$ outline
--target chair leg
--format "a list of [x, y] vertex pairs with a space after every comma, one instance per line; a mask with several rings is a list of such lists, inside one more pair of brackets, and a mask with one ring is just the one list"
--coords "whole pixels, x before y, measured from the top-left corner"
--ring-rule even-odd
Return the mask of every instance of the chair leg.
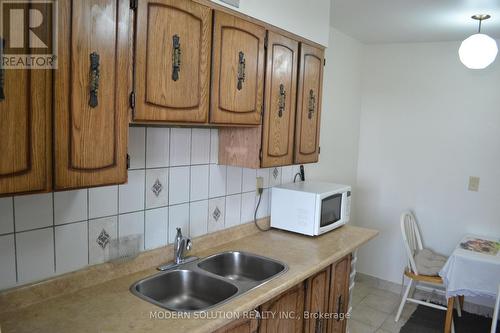
[[463, 296], [457, 296], [456, 299], [456, 304], [458, 317], [461, 317], [462, 315], [461, 311], [463, 306], [463, 300], [460, 298], [463, 298]]
[[493, 317], [492, 320], [491, 333], [496, 333], [496, 331], [498, 319], [500, 307], [500, 285], [499, 288], [498, 293], [494, 309]]
[[399, 320], [403, 309], [408, 297], [408, 295], [412, 287], [413, 282], [414, 281], [410, 279], [409, 284], [408, 284], [404, 293], [399, 307], [395, 318], [395, 322], [398, 322]]
[[453, 329], [454, 331], [453, 319], [454, 299], [454, 297], [450, 297], [449, 299], [448, 297], [448, 303], [446, 316], [444, 332], [446, 333], [450, 333]]

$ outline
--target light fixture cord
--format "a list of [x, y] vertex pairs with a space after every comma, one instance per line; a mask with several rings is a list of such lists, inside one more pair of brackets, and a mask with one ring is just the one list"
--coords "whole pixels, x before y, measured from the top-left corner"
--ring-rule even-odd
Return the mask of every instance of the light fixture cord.
[[478, 33], [481, 33], [482, 19], [479, 19], [479, 29]]

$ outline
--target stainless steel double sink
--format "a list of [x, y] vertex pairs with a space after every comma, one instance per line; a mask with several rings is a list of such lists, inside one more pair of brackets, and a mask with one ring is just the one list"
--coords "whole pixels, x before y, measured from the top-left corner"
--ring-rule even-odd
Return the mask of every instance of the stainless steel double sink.
[[203, 311], [231, 300], [283, 273], [288, 269], [287, 265], [279, 261], [250, 253], [234, 251], [217, 254], [183, 264], [172, 269], [141, 280], [133, 284], [130, 289], [132, 293], [149, 302], [169, 310], [181, 312]]

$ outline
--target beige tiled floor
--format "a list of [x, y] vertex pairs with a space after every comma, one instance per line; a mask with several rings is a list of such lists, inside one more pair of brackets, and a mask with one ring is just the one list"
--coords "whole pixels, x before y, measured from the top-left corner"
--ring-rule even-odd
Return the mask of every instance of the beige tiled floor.
[[354, 287], [351, 303], [353, 307], [351, 318], [348, 323], [350, 333], [397, 333], [406, 322], [416, 308], [415, 304], [408, 303], [406, 304], [399, 322], [396, 324], [394, 320], [400, 300], [400, 295], [386, 290], [380, 289], [375, 285], [369, 281], [357, 281]]

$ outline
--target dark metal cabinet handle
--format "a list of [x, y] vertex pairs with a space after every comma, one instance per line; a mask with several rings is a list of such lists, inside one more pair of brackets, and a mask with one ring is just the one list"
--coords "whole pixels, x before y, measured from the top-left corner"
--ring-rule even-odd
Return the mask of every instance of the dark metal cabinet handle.
[[239, 52], [238, 71], [238, 78], [237, 89], [240, 90], [243, 88], [243, 83], [245, 80], [245, 70], [246, 62], [244, 53], [241, 51]]
[[336, 320], [339, 321], [340, 319], [341, 309], [343, 305], [342, 299], [342, 295], [339, 295], [338, 299], [337, 312], [337, 316]]
[[4, 86], [5, 82], [5, 71], [3, 67], [3, 50], [5, 46], [5, 40], [2, 38], [0, 38], [0, 102], [4, 100], [5, 100]]
[[99, 62], [100, 58], [96, 52], [92, 52], [90, 55], [90, 89], [89, 106], [93, 108], [97, 107], [98, 103], [98, 90], [99, 86], [100, 68]]
[[278, 116], [281, 117], [282, 117], [286, 106], [286, 91], [283, 84], [280, 84], [280, 89], [278, 105], [279, 110], [278, 111]]
[[315, 333], [321, 333], [322, 331], [322, 319], [319, 318], [319, 316], [316, 318]]
[[179, 79], [179, 75], [181, 63], [181, 52], [180, 37], [177, 35], [173, 35], [172, 39], [173, 39], [172, 60], [172, 79], [173, 81], [177, 81]]
[[314, 91], [311, 89], [309, 92], [308, 112], [308, 118], [311, 119], [312, 119], [313, 113], [315, 112], [316, 106], [316, 98], [314, 94]]

